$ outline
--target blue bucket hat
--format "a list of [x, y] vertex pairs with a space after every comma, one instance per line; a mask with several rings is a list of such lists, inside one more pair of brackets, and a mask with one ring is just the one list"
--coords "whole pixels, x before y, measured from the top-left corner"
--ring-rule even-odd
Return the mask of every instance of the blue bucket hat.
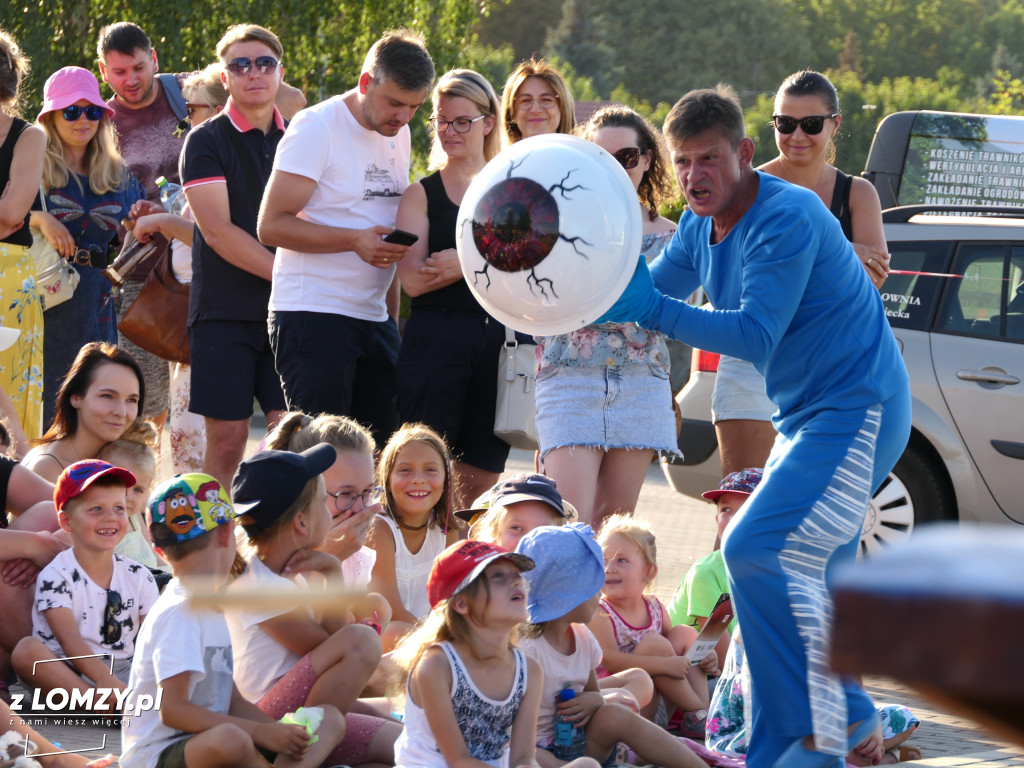
[[529, 586], [528, 603], [529, 622], [536, 624], [560, 618], [591, 598], [602, 589], [605, 579], [603, 552], [590, 526], [580, 523], [571, 523], [563, 526], [544, 526], [534, 529], [519, 541], [515, 551], [534, 560], [536, 568], [523, 574]]

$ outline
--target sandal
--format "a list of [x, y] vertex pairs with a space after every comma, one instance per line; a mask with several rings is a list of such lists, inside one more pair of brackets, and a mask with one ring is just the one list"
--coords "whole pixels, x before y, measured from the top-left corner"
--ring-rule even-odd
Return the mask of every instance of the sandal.
[[923, 759], [922, 751], [918, 747], [911, 745], [901, 746], [899, 752], [899, 761], [902, 762], [919, 760]]

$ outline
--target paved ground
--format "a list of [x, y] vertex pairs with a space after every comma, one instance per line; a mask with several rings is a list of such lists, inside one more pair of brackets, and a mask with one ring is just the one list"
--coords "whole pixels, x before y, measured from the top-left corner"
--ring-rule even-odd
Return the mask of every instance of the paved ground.
[[[925, 759], [914, 764], [921, 766], [941, 766], [961, 768], [1006, 768], [1024, 765], [1024, 750], [999, 742], [969, 721], [942, 709], [892, 680], [870, 677], [866, 682], [868, 690], [877, 701], [899, 702], [911, 707], [923, 723], [911, 742], [921, 749]], [[691, 564], [712, 548], [715, 536], [713, 508], [710, 504], [685, 498], [673, 492], [664, 479], [657, 465], [652, 465], [642, 493], [637, 513], [651, 521], [657, 533], [660, 571], [654, 591], [666, 601]], [[61, 743], [65, 749], [94, 750], [85, 754], [98, 755], [121, 751], [119, 730], [91, 725], [65, 725], [51, 721], [37, 724], [43, 735]], [[522, 451], [514, 451], [508, 466], [508, 472], [532, 471], [532, 455]], [[256, 437], [250, 444], [250, 451], [255, 448]]]

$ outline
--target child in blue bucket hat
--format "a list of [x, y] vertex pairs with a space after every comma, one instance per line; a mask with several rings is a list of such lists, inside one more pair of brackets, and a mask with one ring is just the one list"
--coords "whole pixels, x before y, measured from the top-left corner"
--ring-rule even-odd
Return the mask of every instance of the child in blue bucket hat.
[[[535, 568], [523, 574], [529, 585], [528, 610], [530, 624], [525, 628], [522, 648], [544, 668], [544, 684], [538, 718], [537, 747], [550, 751], [554, 745], [556, 708], [559, 716], [585, 731], [583, 754], [609, 765], [617, 762], [618, 742], [625, 742], [642, 761], [670, 768], [701, 768], [705, 765], [684, 743], [637, 713], [653, 694], [651, 678], [641, 670], [630, 670], [605, 679], [599, 686], [596, 670], [602, 658], [599, 644], [586, 625], [593, 618], [604, 581], [604, 556], [589, 525], [573, 523], [563, 526], [544, 526], [534, 529], [520, 541], [515, 551], [534, 559]], [[572, 689], [574, 696], [564, 701], [561, 692], [565, 688]]]

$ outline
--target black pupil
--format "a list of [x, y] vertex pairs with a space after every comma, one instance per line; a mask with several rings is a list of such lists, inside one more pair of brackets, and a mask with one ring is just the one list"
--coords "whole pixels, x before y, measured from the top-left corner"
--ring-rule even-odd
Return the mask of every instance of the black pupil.
[[526, 239], [530, 234], [532, 228], [530, 212], [526, 206], [517, 202], [508, 202], [498, 208], [493, 218], [494, 232], [496, 237], [503, 242], [510, 243]]

